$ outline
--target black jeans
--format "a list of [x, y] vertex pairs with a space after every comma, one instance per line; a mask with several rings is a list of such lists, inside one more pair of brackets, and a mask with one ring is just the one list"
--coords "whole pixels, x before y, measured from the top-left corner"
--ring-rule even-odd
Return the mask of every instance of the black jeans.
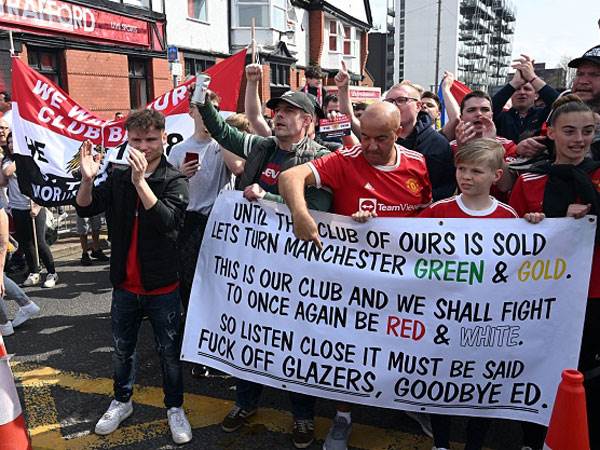
[[[40, 268], [35, 256], [35, 246], [33, 234], [32, 218], [30, 214], [30, 210], [24, 210], [12, 209], [12, 214], [15, 226], [15, 235], [20, 247], [24, 253], [28, 267], [29, 273], [40, 273]], [[45, 240], [46, 224], [46, 211], [43, 207], [35, 218], [35, 227], [39, 257], [49, 273], [55, 273], [55, 267], [53, 258], [50, 249]]]
[[132, 397], [136, 370], [136, 347], [140, 325], [143, 317], [147, 316], [153, 328], [155, 344], [160, 360], [163, 380], [164, 403], [167, 408], [180, 407], [183, 403], [183, 378], [179, 356], [181, 348], [181, 310], [179, 294], [177, 289], [170, 293], [158, 295], [139, 295], [116, 287], [113, 291], [111, 310], [111, 317], [114, 351], [113, 357], [114, 367], [114, 387], [115, 399], [121, 402], [127, 402]]

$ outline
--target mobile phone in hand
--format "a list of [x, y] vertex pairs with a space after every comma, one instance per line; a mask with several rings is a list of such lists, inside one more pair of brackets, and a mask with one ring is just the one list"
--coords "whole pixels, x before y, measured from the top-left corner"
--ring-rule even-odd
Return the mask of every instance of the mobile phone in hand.
[[185, 156], [184, 163], [187, 163], [192, 161], [196, 163], [198, 163], [199, 159], [199, 154], [197, 153], [190, 152], [186, 152]]

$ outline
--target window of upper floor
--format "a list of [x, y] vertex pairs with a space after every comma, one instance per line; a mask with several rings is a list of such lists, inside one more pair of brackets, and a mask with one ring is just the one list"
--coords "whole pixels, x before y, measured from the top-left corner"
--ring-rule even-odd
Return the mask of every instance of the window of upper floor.
[[192, 19], [198, 20], [204, 22], [208, 22], [207, 3], [209, 2], [206, 0], [188, 0], [188, 17]]
[[335, 20], [330, 20], [327, 24], [329, 51], [332, 53], [340, 53], [348, 57], [358, 57], [359, 40], [360, 34], [356, 28], [348, 25], [344, 25], [340, 22]]
[[283, 32], [292, 31], [297, 20], [294, 7], [291, 4], [290, 0], [235, 0], [234, 17], [234, 27], [239, 28], [251, 27], [253, 17], [255, 20], [255, 27], [262, 28], [272, 29]]

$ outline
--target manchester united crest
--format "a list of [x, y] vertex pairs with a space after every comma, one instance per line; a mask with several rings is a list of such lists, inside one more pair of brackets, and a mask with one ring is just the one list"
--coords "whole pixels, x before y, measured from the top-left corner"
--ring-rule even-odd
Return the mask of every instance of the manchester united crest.
[[414, 194], [419, 194], [423, 188], [419, 182], [414, 178], [409, 178], [406, 182], [405, 184], [409, 191], [413, 193]]

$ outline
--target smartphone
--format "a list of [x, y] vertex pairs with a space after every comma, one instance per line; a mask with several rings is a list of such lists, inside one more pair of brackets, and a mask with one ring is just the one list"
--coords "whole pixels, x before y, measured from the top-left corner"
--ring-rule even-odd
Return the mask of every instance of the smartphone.
[[184, 163], [187, 163], [192, 161], [196, 163], [198, 163], [199, 159], [199, 154], [197, 153], [190, 152], [186, 152], [185, 156]]

